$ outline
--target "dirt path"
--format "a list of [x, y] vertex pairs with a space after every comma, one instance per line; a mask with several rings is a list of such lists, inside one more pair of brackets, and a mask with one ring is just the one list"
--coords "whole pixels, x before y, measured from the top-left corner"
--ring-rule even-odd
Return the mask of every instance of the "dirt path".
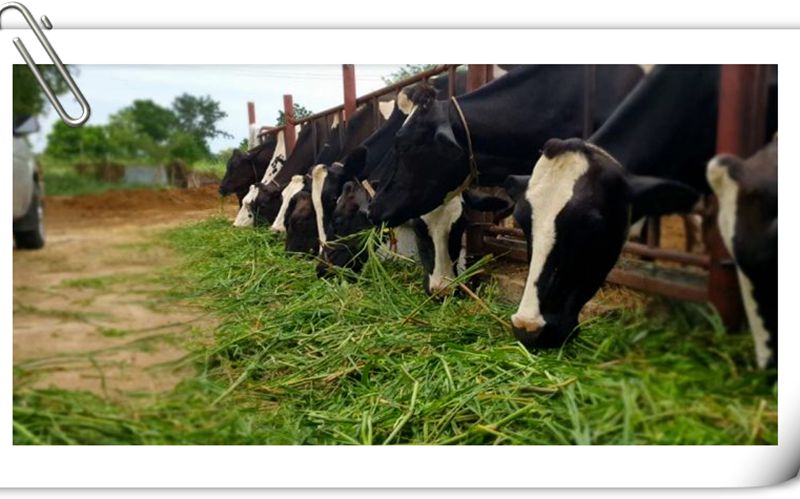
[[[15, 385], [86, 390], [114, 398], [135, 393], [146, 395], [170, 389], [187, 374], [187, 369], [175, 369], [173, 364], [187, 354], [182, 345], [194, 335], [206, 335], [213, 326], [202, 312], [165, 298], [157, 272], [175, 262], [175, 255], [154, 240], [161, 230], [191, 221], [208, 217], [221, 209], [213, 187], [189, 190], [151, 190], [108, 193], [90, 196], [47, 198], [46, 205], [47, 244], [41, 252], [13, 251], [14, 287], [13, 304]], [[231, 217], [235, 209], [235, 200], [227, 200], [224, 209]]]

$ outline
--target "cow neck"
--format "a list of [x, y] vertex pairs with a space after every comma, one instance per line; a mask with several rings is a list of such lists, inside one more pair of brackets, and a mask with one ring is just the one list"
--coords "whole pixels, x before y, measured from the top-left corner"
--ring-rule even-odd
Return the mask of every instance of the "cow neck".
[[449, 193], [445, 200], [445, 204], [462, 193], [474, 182], [478, 182], [478, 169], [474, 154], [470, 130], [465, 116], [455, 96], [451, 96], [451, 100], [456, 110], [462, 124], [466, 138], [468, 149], [468, 158], [470, 173], [462, 184], [455, 190], [453, 192]]

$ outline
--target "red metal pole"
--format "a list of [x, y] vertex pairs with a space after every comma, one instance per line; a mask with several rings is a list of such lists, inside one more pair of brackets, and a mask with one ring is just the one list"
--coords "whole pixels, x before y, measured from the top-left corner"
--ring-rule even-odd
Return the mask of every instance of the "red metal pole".
[[253, 102], [249, 102], [247, 103], [248, 113], [248, 121], [249, 125], [254, 125], [256, 121], [255, 111], [255, 107]]
[[487, 76], [489, 71], [488, 66], [489, 65], [475, 64], [468, 65], [467, 82], [467, 92], [470, 92], [484, 85], [488, 80]]
[[356, 98], [355, 69], [353, 64], [342, 64], [343, 78], [344, 103], [345, 115], [345, 120], [349, 120], [355, 112], [356, 108]]
[[[717, 152], [735, 154], [742, 157], [747, 157], [757, 150], [763, 137], [766, 102], [766, 68], [753, 65], [723, 65], [721, 69], [718, 119], [717, 128]], [[744, 317], [737, 277], [732, 258], [724, 245], [716, 222], [717, 212], [717, 201], [712, 195], [708, 201], [708, 216], [704, 223], [704, 237], [707, 250], [710, 257], [709, 280], [709, 300], [718, 312], [728, 330], [735, 330], [741, 327]]]
[[[488, 251], [484, 244], [484, 232], [485, 228], [492, 225], [493, 219], [491, 213], [484, 213], [468, 210], [467, 217], [470, 224], [467, 229], [466, 234], [466, 241], [468, 254], [481, 255]], [[469, 64], [467, 70], [467, 82], [466, 91], [471, 92], [483, 86], [488, 80], [488, 74], [487, 65], [477, 64]]]
[[258, 140], [256, 126], [255, 107], [253, 102], [247, 102], [248, 114], [248, 147], [252, 148], [256, 146]]
[[291, 94], [285, 94], [283, 97], [284, 112], [286, 125], [284, 129], [284, 133], [287, 158], [293, 150], [296, 141], [296, 137], [294, 125], [294, 111], [293, 98]]

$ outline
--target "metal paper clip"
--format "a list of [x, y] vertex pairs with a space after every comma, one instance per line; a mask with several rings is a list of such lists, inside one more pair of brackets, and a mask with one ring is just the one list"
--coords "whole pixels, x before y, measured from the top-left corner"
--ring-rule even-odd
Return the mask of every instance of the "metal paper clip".
[[[89, 119], [91, 111], [90, 106], [56, 53], [28, 9], [19, 2], [8, 2], [0, 6], [0, 17], [6, 9], [16, 9], [21, 13], [30, 27], [33, 31], [70, 90], [81, 106], [82, 114], [76, 119], [67, 114], [54, 93], [45, 80], [20, 38], [14, 37], [13, 42], [27, 64], [42, 89], [64, 123], [72, 127], [78, 127], [82, 125]], [[46, 29], [52, 29], [52, 23], [44, 14], [41, 18], [41, 26]]]

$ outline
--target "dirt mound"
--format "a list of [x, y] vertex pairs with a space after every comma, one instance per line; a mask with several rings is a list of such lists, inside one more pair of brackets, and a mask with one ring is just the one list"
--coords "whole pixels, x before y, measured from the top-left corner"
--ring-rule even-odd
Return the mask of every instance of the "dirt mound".
[[178, 213], [218, 210], [222, 207], [225, 213], [234, 212], [237, 206], [235, 198], [227, 198], [222, 203], [217, 192], [217, 186], [213, 184], [195, 188], [183, 189], [170, 188], [110, 191], [99, 194], [75, 196], [48, 196], [45, 200], [45, 217], [47, 226], [81, 226], [110, 218], [133, 222], [142, 219], [149, 221], [168, 219]]

